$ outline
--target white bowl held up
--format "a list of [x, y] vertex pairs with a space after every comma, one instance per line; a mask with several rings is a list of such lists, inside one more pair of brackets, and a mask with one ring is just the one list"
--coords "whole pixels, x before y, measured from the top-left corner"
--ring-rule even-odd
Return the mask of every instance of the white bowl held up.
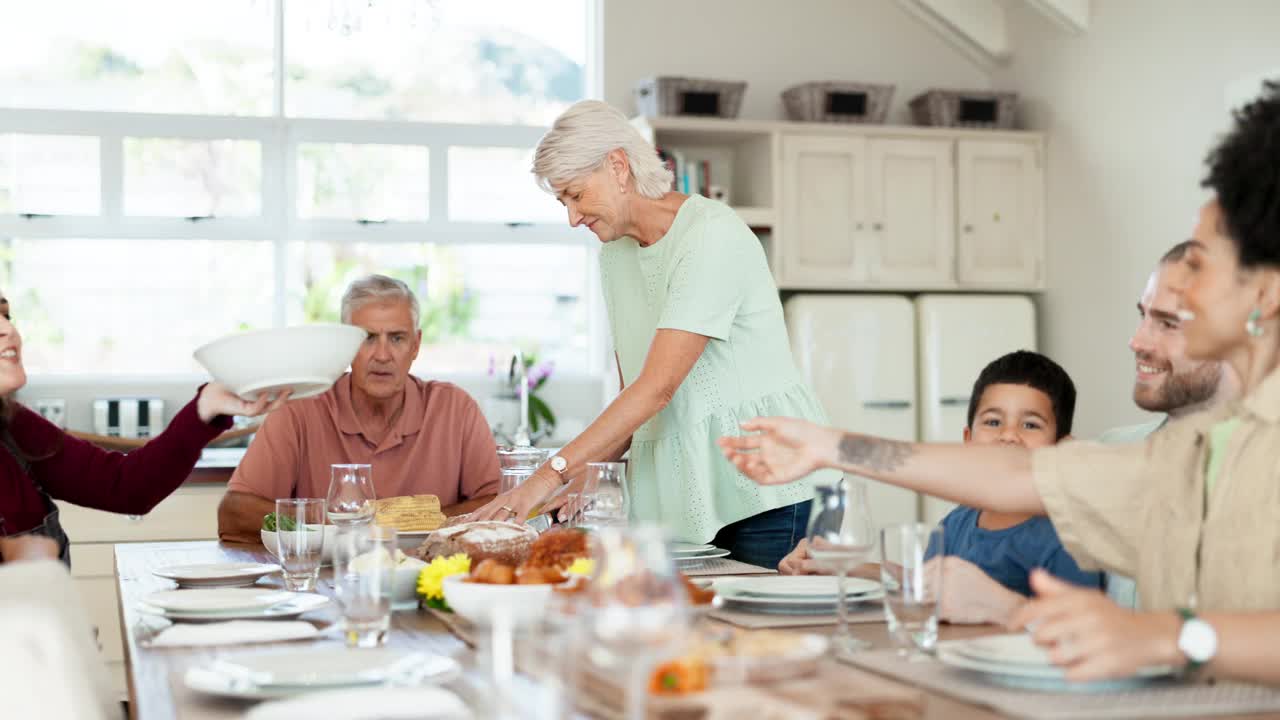
[[500, 585], [466, 582], [466, 575], [454, 575], [444, 579], [443, 592], [446, 602], [455, 613], [476, 624], [490, 624], [498, 612], [510, 612], [514, 627], [526, 626], [537, 622], [545, 616], [554, 586], [549, 584], [525, 585]]
[[350, 364], [367, 334], [365, 330], [351, 325], [328, 323], [258, 330], [226, 336], [198, 348], [194, 353], [195, 359], [219, 382], [241, 397], [252, 400], [260, 393], [272, 394], [288, 389], [293, 391], [292, 399], [318, 395], [333, 385]]

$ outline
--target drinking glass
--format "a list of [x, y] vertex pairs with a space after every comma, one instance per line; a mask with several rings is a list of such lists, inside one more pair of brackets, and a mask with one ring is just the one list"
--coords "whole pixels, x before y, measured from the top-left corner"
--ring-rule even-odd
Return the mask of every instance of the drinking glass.
[[291, 591], [314, 591], [323, 557], [324, 529], [324, 500], [317, 498], [305, 499], [276, 499], [275, 512], [277, 520], [276, 543], [276, 556], [282, 568], [285, 588]]
[[582, 510], [582, 524], [593, 529], [625, 525], [629, 517], [630, 503], [625, 482], [626, 463], [618, 462], [587, 463], [585, 480], [580, 499]]
[[377, 647], [384, 644], [390, 626], [392, 586], [396, 565], [397, 538], [395, 529], [372, 525], [352, 525], [340, 529], [336, 535], [333, 557], [334, 573], [334, 589], [346, 642], [349, 647]]
[[330, 523], [340, 527], [356, 525], [366, 525], [372, 523], [376, 512], [376, 496], [372, 480], [372, 466], [367, 464], [332, 464], [331, 469], [331, 482], [328, 490], [326, 507]]
[[875, 546], [875, 532], [870, 514], [865, 481], [846, 476], [832, 485], [817, 485], [811, 507], [807, 535], [810, 555], [818, 566], [835, 573], [837, 580], [837, 604], [838, 630], [832, 639], [833, 654], [840, 657], [871, 648], [871, 643], [853, 637], [849, 631], [846, 582], [848, 573], [869, 560]]
[[498, 450], [501, 478], [499, 493], [505, 493], [523, 483], [548, 457], [549, 451], [543, 449], [526, 446], [500, 446]]
[[645, 716], [647, 681], [654, 662], [678, 650], [685, 641], [689, 628], [686, 590], [676, 571], [667, 539], [660, 528], [646, 525], [634, 527], [607, 526], [594, 534], [593, 554], [598, 570], [589, 593], [590, 605], [586, 634], [592, 660], [599, 665], [617, 668], [626, 673], [628, 684], [625, 715], [628, 720], [642, 720]]
[[941, 559], [944, 553], [942, 527], [919, 523], [907, 523], [886, 527], [881, 532], [881, 547], [882, 553], [881, 574], [884, 587], [884, 607], [890, 635], [899, 646], [900, 654], [911, 654], [914, 660], [934, 651], [938, 637], [938, 612], [937, 599], [941, 596], [943, 579]]

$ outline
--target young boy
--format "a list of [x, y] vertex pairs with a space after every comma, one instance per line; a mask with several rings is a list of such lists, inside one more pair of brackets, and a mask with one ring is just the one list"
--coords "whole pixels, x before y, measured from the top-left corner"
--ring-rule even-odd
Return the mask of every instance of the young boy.
[[[959, 506], [942, 520], [945, 553], [940, 614], [950, 622], [1004, 622], [1030, 596], [1029, 575], [1037, 566], [1070, 583], [1095, 588], [1103, 587], [1100, 572], [1083, 572], [1064, 549], [1048, 517], [985, 511]], [[1066, 372], [1049, 358], [1034, 352], [1019, 351], [998, 358], [982, 370], [971, 393], [964, 439], [966, 443], [990, 444], [1007, 443], [1033, 448], [1055, 444], [1070, 433], [1075, 408], [1075, 387]], [[781, 562], [778, 569], [786, 575], [815, 571], [804, 542]]]

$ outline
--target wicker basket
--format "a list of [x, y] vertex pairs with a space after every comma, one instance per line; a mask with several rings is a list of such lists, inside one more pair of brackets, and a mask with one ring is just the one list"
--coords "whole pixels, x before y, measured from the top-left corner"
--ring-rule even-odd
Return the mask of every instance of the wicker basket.
[[746, 83], [695, 78], [660, 76], [639, 81], [635, 89], [635, 101], [639, 115], [685, 115], [736, 118], [740, 110]]
[[1013, 128], [1017, 94], [1012, 92], [932, 89], [914, 98], [909, 104], [914, 121], [921, 125], [943, 127], [962, 127], [1008, 129]]
[[883, 124], [887, 116], [895, 86], [852, 82], [813, 82], [790, 87], [781, 94], [789, 119], [795, 121], [849, 123]]

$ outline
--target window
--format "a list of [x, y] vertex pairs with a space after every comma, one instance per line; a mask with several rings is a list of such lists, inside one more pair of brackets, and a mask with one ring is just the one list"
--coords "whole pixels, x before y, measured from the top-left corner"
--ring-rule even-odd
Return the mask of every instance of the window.
[[556, 113], [587, 95], [589, 18], [599, 0], [328, 0], [235, 0], [197, 4], [134, 0], [124, 12], [116, 4], [52, 0], [22, 5], [0, 28], [0, 40], [17, 60], [0, 69], [0, 286], [11, 301], [31, 372], [146, 375], [200, 372], [190, 353], [202, 343], [235, 330], [337, 318], [342, 290], [357, 275], [380, 271], [406, 279], [421, 297], [425, 344], [416, 367], [422, 373], [479, 373], [517, 347], [555, 361], [562, 370], [600, 374], [605, 360], [592, 235], [568, 228], [560, 204], [537, 188], [529, 171], [532, 149]]

